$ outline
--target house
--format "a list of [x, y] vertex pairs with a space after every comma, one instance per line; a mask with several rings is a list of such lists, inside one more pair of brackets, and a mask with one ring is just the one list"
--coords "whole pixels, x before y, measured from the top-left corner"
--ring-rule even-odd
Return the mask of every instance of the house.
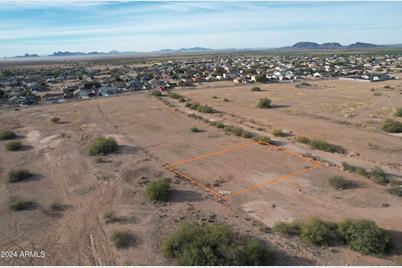
[[117, 87], [113, 86], [103, 86], [98, 89], [98, 91], [100, 96], [105, 96], [114, 95], [119, 93], [119, 89]]
[[64, 93], [60, 92], [56, 92], [58, 93], [47, 93], [43, 95], [41, 97], [44, 101], [52, 103], [63, 102], [65, 101], [64, 97]]

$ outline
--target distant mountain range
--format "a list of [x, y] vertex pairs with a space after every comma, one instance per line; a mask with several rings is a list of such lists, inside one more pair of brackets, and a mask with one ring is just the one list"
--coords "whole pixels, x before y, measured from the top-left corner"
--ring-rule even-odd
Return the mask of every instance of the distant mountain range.
[[284, 47], [282, 48], [293, 49], [312, 50], [333, 49], [366, 49], [371, 48], [390, 47], [388, 46], [378, 45], [374, 44], [359, 42], [344, 46], [339, 43], [335, 42], [329, 42], [320, 44], [313, 42], [299, 42], [290, 47]]
[[[157, 51], [149, 52], [133, 52], [135, 51], [122, 52], [115, 50], [108, 52], [99, 52], [95, 51], [91, 52], [81, 52], [59, 51], [53, 53], [47, 56], [52, 57], [78, 56], [99, 55], [137, 54], [164, 53], [168, 54], [169, 53], [209, 52], [216, 51], [232, 52], [261, 51], [267, 51], [271, 52], [280, 51], [300, 51], [331, 50], [344, 50], [351, 49], [356, 50], [360, 49], [391, 48], [402, 48], [402, 44], [388, 45], [380, 45], [368, 43], [358, 42], [351, 44], [347, 45], [343, 45], [337, 42], [328, 42], [320, 44], [315, 42], [307, 42], [299, 42], [291, 46], [282, 47], [278, 48], [261, 48], [259, 49], [253, 48], [233, 49], [235, 48], [227, 49], [215, 49], [200, 47], [195, 47], [175, 49], [162, 49]], [[22, 56], [10, 57], [13, 58], [28, 58], [41, 57], [36, 54], [26, 54]]]

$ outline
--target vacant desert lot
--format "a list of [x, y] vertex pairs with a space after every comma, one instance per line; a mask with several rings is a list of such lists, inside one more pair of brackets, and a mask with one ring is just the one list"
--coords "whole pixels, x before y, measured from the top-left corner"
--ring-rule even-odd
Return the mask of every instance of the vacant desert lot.
[[[227, 223], [240, 232], [260, 237], [279, 253], [276, 264], [393, 264], [395, 256], [401, 254], [399, 246], [391, 255], [382, 259], [360, 255], [343, 247], [319, 248], [306, 246], [296, 239], [283, 238], [266, 231], [276, 222], [318, 216], [330, 220], [339, 220], [348, 217], [373, 219], [379, 226], [393, 231], [393, 239], [400, 244], [402, 231], [402, 199], [387, 193], [384, 187], [376, 184], [366, 178], [344, 172], [338, 168], [310, 162], [264, 145], [253, 143], [249, 140], [227, 135], [221, 130], [186, 115], [181, 104], [176, 103], [177, 107], [169, 107], [161, 101], [148, 95], [130, 95], [46, 106], [0, 111], [0, 123], [3, 128], [15, 131], [25, 146], [24, 151], [6, 152], [2, 141], [0, 148], [0, 231], [0, 248], [5, 249], [45, 250], [47, 257], [40, 259], [1, 259], [0, 264], [62, 264], [66, 265], [115, 264], [173, 264], [161, 254], [160, 243], [164, 236], [185, 222], [216, 222]], [[373, 97], [370, 88], [355, 86], [360, 93], [350, 93], [356, 83], [340, 82], [337, 90], [334, 82], [314, 82], [311, 88], [297, 89], [290, 85], [265, 85], [262, 92], [250, 92], [248, 87], [189, 90], [179, 93], [228, 113], [220, 119], [252, 125], [251, 119], [257, 120], [269, 133], [269, 126], [282, 128], [309, 137], [318, 137], [345, 146], [348, 150], [359, 152], [362, 158], [397, 165], [393, 172], [400, 174], [401, 154], [401, 139], [380, 132], [376, 123], [370, 124], [393, 112], [380, 107], [394, 107], [401, 103], [400, 86], [394, 81], [394, 90], [382, 91], [384, 95]], [[171, 178], [173, 190], [173, 200], [165, 205], [154, 204], [146, 199], [144, 189], [147, 182], [162, 178]], [[119, 152], [100, 161], [88, 156], [87, 147], [90, 141], [101, 135], [114, 137], [120, 145]], [[123, 250], [114, 249], [109, 236], [116, 230], [128, 230], [133, 236], [130, 247]], [[336, 192], [328, 186], [328, 178], [334, 175], [341, 175], [358, 183], [358, 188]], [[30, 181], [12, 184], [7, 182], [8, 171], [25, 167], [36, 174]], [[9, 209], [10, 201], [18, 197], [34, 201], [37, 206], [27, 211], [14, 212]], [[357, 107], [350, 119], [336, 113], [346, 99], [350, 105], [357, 102], [368, 103], [366, 108]], [[255, 104], [261, 96], [268, 96], [280, 107], [264, 111], [255, 108]], [[177, 170], [191, 176], [197, 183], [178, 177], [164, 167], [172, 163]], [[106, 223], [103, 217], [104, 213], [112, 209], [120, 219], [117, 223]], [[55, 202], [63, 205], [64, 210], [54, 213], [48, 209]], [[61, 122], [56, 124], [49, 121], [54, 116], [61, 117]], [[189, 130], [194, 126], [205, 131], [196, 134]], [[374, 150], [368, 143], [379, 145]], [[220, 198], [220, 191], [229, 191]], [[221, 102], [226, 96], [231, 102]], [[320, 104], [314, 105], [313, 96]], [[346, 125], [338, 120], [351, 122]], [[221, 99], [213, 99], [214, 94]], [[241, 149], [227, 150], [234, 147]]]
[[[396, 169], [397, 172], [402, 172], [402, 155], [401, 136], [387, 134], [380, 130], [381, 123], [387, 118], [392, 118], [396, 109], [402, 106], [402, 81], [398, 80], [376, 83], [334, 80], [326, 81], [309, 81], [310, 86], [295, 87], [298, 84], [273, 84], [257, 85], [263, 90], [259, 92], [251, 92], [252, 85], [248, 86], [230, 86], [224, 82], [217, 83], [215, 87], [205, 85], [204, 89], [185, 90], [178, 92], [194, 101], [211, 106], [226, 113], [223, 118], [251, 126], [266, 128], [268, 132], [275, 128], [291, 131], [296, 135], [322, 139], [343, 146], [350, 152], [359, 153], [361, 159], [369, 160], [376, 164], [383, 164]], [[272, 100], [274, 108], [264, 110], [256, 108], [258, 100], [266, 96]], [[229, 102], [222, 101], [226, 97]]]

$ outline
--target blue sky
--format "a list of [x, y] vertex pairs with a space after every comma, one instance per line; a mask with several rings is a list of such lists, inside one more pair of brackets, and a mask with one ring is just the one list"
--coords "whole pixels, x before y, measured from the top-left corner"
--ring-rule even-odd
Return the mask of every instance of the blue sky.
[[49, 54], [55, 51], [108, 51], [112, 50], [127, 51], [152, 51], [161, 49], [199, 46], [213, 48], [265, 48], [285, 46], [300, 41], [308, 41], [323, 42], [334, 41], [346, 44], [358, 41], [385, 44], [402, 43], [402, 2], [256, 2], [230, 1], [214, 2], [156, 2], [152, 1], [140, 2], [136, 1], [112, 2], [103, 1], [77, 2], [63, 0], [43, 2], [29, 1], [8, 1], [0, 0], [0, 56], [12, 56], [26, 53]]

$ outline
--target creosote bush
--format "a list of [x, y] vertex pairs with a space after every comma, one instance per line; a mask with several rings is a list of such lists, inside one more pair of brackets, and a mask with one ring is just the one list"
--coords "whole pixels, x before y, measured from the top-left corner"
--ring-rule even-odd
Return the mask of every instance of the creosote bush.
[[22, 143], [18, 141], [12, 141], [8, 142], [5, 146], [6, 150], [11, 151], [16, 151], [21, 149], [22, 147]]
[[98, 137], [90, 144], [89, 149], [89, 153], [91, 156], [98, 155], [105, 155], [117, 152], [118, 150], [118, 145], [115, 139], [114, 138]]
[[53, 117], [52, 119], [51, 117], [51, 122], [56, 124], [60, 122], [61, 119], [58, 117]]
[[342, 166], [345, 170], [350, 172], [359, 174], [359, 175], [367, 177], [369, 176], [369, 172], [363, 167], [357, 166], [352, 165], [345, 162], [344, 163], [343, 161]]
[[162, 93], [158, 90], [153, 90], [151, 93], [152, 96], [158, 97], [162, 96]]
[[371, 169], [370, 173], [370, 177], [376, 181], [377, 183], [381, 184], [385, 184], [389, 183], [389, 179], [387, 175], [382, 169], [378, 167], [375, 167]]
[[10, 131], [0, 131], [0, 140], [6, 140], [15, 139], [17, 136], [14, 132]]
[[18, 200], [14, 200], [10, 205], [10, 210], [15, 211], [20, 211], [29, 209], [33, 207], [35, 203], [34, 202], [21, 199], [16, 199]]
[[301, 239], [310, 244], [321, 246], [329, 246], [332, 239], [344, 242], [347, 245], [353, 250], [360, 252], [367, 255], [382, 255], [388, 251], [392, 246], [389, 234], [384, 230], [378, 227], [373, 221], [356, 219], [352, 220], [348, 219], [342, 221], [338, 223], [325, 222], [317, 218], [313, 218], [304, 223], [292, 222], [288, 223], [282, 222], [276, 223], [273, 228], [273, 232], [283, 235], [291, 235], [300, 236]]
[[395, 116], [400, 117], [402, 117], [402, 107], [401, 107], [397, 109], [395, 113]]
[[273, 144], [273, 142], [270, 137], [264, 136], [258, 136], [254, 138], [255, 141], [260, 143], [263, 144]]
[[283, 235], [296, 236], [300, 235], [301, 227], [301, 223], [297, 222], [288, 222], [290, 223], [283, 222], [279, 222], [274, 224], [273, 229], [272, 229], [274, 233], [277, 233]]
[[257, 107], [260, 108], [271, 108], [271, 100], [268, 98], [262, 98], [262, 100], [261, 98], [257, 104]]
[[322, 140], [316, 139], [312, 140], [311, 140], [309, 144], [310, 144], [310, 148], [319, 150], [332, 153], [345, 153], [345, 149], [344, 149], [340, 146], [333, 144], [327, 142]]
[[391, 248], [391, 243], [389, 235], [382, 229], [377, 226], [374, 221], [366, 220], [345, 220], [337, 224], [337, 235], [352, 249], [367, 255], [381, 255], [387, 252]]
[[337, 190], [341, 190], [350, 189], [355, 187], [355, 183], [340, 176], [334, 176], [329, 178], [329, 182], [330, 186]]
[[396, 185], [394, 186], [393, 186], [390, 188], [388, 190], [389, 193], [395, 195], [402, 197], [402, 186], [400, 185]]
[[197, 133], [202, 132], [204, 131], [196, 127], [193, 127], [189, 130], [191, 130], [191, 132]]
[[21, 169], [19, 170], [14, 170], [9, 173], [9, 177], [8, 181], [11, 183], [15, 183], [17, 182], [24, 181], [34, 175], [29, 171], [25, 169]]
[[129, 246], [131, 238], [131, 234], [129, 232], [125, 231], [116, 231], [112, 234], [111, 239], [112, 243], [113, 242], [115, 247], [119, 249], [126, 248]]
[[149, 198], [153, 201], [160, 201], [165, 202], [169, 200], [171, 192], [170, 186], [169, 182], [165, 179], [160, 179], [162, 180], [153, 181], [148, 185], [146, 191]]
[[331, 231], [328, 223], [325, 222], [320, 219], [316, 218], [312, 218], [307, 222], [302, 225], [300, 231], [300, 235], [301, 239], [310, 244], [320, 246], [328, 246], [331, 236]]
[[280, 129], [273, 129], [273, 130], [272, 134], [276, 137], [284, 137], [285, 135], [285, 133]]
[[310, 144], [311, 140], [306, 137], [302, 136], [297, 136], [295, 139], [296, 142], [300, 143], [307, 144], [307, 145]]
[[232, 232], [226, 225], [207, 224], [203, 226], [199, 225], [186, 225], [180, 228], [180, 229], [163, 240], [162, 245], [162, 249], [166, 257], [175, 258], [178, 265], [199, 266], [221, 266], [225, 265], [230, 266], [268, 265], [272, 263], [272, 259], [271, 254], [260, 241], [253, 238], [242, 236]]
[[397, 121], [392, 119], [386, 119], [383, 123], [381, 127], [382, 130], [389, 133], [402, 133], [402, 122]]
[[258, 92], [262, 90], [260, 89], [262, 88], [258, 87], [255, 86], [251, 88], [251, 91], [256, 92]]

